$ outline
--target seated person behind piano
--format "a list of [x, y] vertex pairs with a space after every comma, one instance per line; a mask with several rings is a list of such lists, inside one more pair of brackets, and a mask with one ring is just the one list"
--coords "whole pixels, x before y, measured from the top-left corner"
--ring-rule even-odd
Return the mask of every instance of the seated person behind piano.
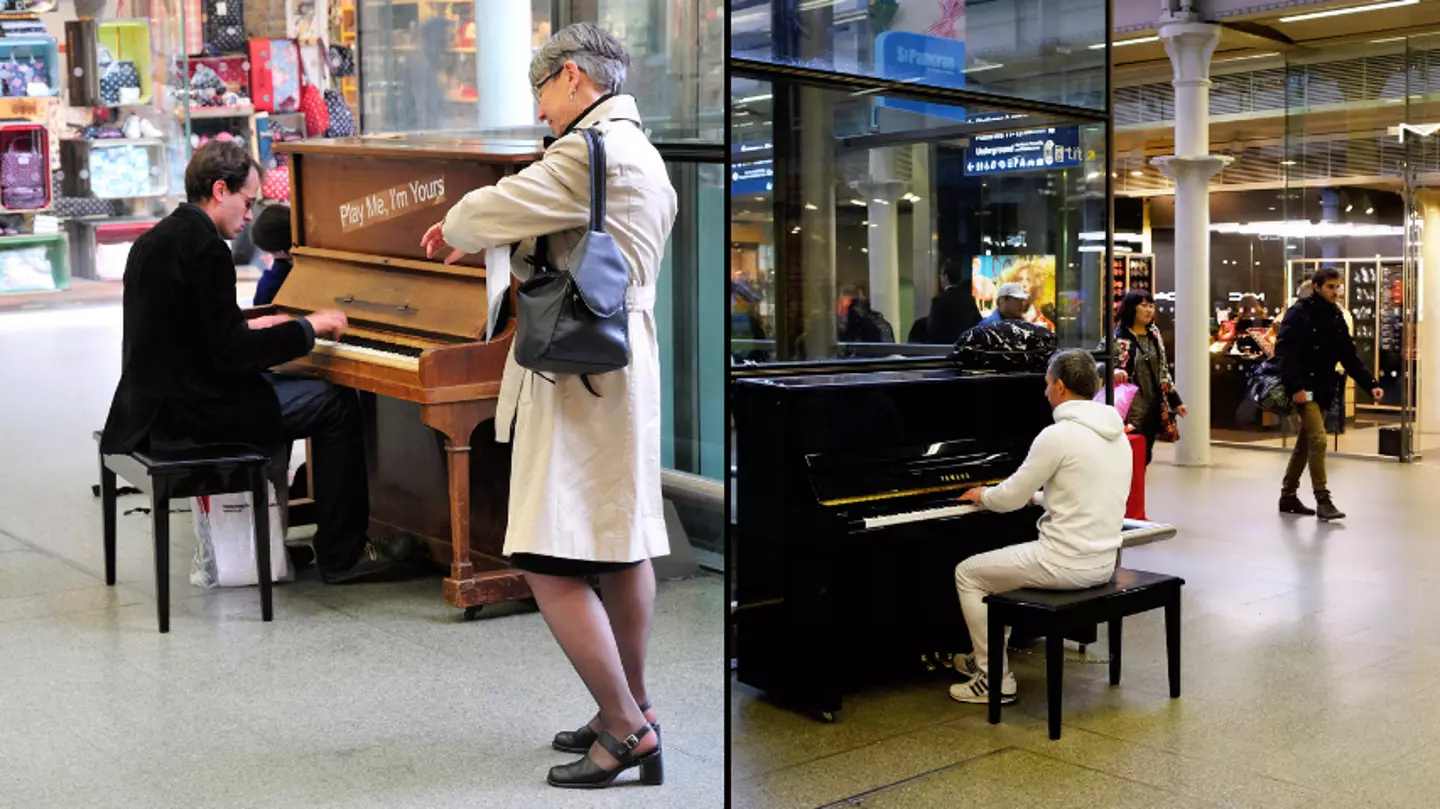
[[[955, 658], [955, 671], [967, 679], [950, 687], [950, 696], [958, 702], [987, 703], [990, 648], [986, 595], [1027, 587], [1065, 590], [1093, 587], [1110, 580], [1116, 563], [1132, 471], [1132, 457], [1123, 422], [1114, 408], [1092, 400], [1100, 386], [1093, 356], [1082, 350], [1068, 350], [1053, 355], [1046, 376], [1046, 396], [1054, 410], [1055, 423], [1039, 433], [1021, 467], [1000, 485], [971, 489], [960, 499], [1000, 513], [1015, 511], [1032, 502], [1047, 509], [1038, 522], [1038, 540], [973, 556], [955, 567], [956, 588], [974, 649], [973, 654]], [[1002, 702], [1014, 702], [1017, 684], [1007, 660], [1002, 683]], [[1000, 652], [1003, 656], [1009, 629], [1006, 639], [1000, 639]]]
[[281, 314], [247, 321], [236, 303], [236, 271], [225, 239], [233, 239], [247, 220], [260, 188], [258, 168], [246, 150], [234, 143], [215, 141], [196, 151], [186, 170], [186, 202], [133, 243], [124, 275], [122, 371], [101, 439], [102, 453], [144, 452], [162, 455], [205, 445], [249, 445], [272, 455], [277, 491], [284, 483], [286, 447], [298, 438], [311, 437], [315, 456], [317, 532], [313, 542], [321, 577], [330, 584], [379, 577], [398, 565], [367, 546], [368, 502], [361, 416], [356, 392], [321, 381], [267, 374], [266, 368], [307, 355], [319, 334], [338, 339], [348, 326], [344, 312], [329, 309], [296, 319]]
[[257, 284], [253, 305], [260, 306], [271, 304], [293, 265], [289, 252], [292, 245], [291, 228], [291, 211], [288, 205], [274, 204], [266, 207], [255, 219], [251, 229], [251, 237], [255, 246], [273, 257], [272, 266], [265, 271]]

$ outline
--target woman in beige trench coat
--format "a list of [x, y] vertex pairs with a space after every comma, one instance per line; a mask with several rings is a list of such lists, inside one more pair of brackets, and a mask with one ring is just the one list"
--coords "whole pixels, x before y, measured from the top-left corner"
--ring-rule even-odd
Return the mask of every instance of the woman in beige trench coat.
[[[529, 73], [541, 116], [557, 135], [538, 162], [496, 184], [471, 192], [424, 236], [428, 256], [450, 247], [446, 262], [486, 248], [519, 243], [512, 266], [516, 276], [527, 279], [536, 236], [548, 235], [551, 265], [565, 269], [569, 251], [585, 233], [590, 214], [588, 150], [579, 129], [593, 126], [604, 135], [606, 162], [606, 226], [630, 265], [629, 316], [630, 364], [625, 369], [589, 377], [595, 396], [577, 375], [541, 375], [518, 366], [512, 352], [505, 365], [496, 422], [497, 440], [514, 442], [505, 553], [525, 574], [547, 624], [597, 702], [600, 713], [581, 729], [557, 733], [552, 746], [587, 757], [550, 770], [548, 783], [563, 787], [607, 786], [624, 769], [639, 766], [643, 783], [658, 784], [662, 779], [657, 718], [647, 697], [643, 674], [656, 592], [651, 558], [669, 553], [661, 494], [661, 393], [654, 301], [665, 245], [677, 214], [677, 199], [661, 157], [644, 134], [633, 97], [617, 94], [629, 61], [623, 45], [610, 33], [583, 22], [563, 29], [534, 55]], [[599, 576], [603, 605], [583, 577]]]

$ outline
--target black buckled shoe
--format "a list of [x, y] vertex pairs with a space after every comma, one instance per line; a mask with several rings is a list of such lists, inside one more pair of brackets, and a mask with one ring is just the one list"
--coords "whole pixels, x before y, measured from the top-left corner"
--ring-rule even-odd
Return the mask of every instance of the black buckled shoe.
[[[585, 755], [593, 745], [598, 737], [598, 733], [590, 727], [588, 723], [574, 731], [565, 731], [557, 732], [552, 741], [552, 747], [558, 751]], [[652, 710], [652, 703], [648, 701], [638, 706], [641, 713]], [[651, 727], [655, 730], [658, 742], [659, 736], [659, 724], [652, 724]]]
[[619, 762], [619, 766], [613, 770], [604, 769], [587, 756], [573, 763], [551, 767], [546, 782], [559, 788], [597, 789], [611, 786], [620, 773], [637, 766], [640, 770], [640, 783], [649, 786], [663, 785], [663, 764], [659, 744], [648, 753], [637, 755], [633, 752], [642, 739], [653, 729], [647, 724], [622, 741], [616, 740], [608, 731], [600, 731], [596, 742]]
[[1282, 494], [1279, 503], [1279, 509], [1280, 513], [1301, 515], [1306, 516], [1312, 516], [1316, 515], [1316, 510], [1309, 507], [1294, 493]]

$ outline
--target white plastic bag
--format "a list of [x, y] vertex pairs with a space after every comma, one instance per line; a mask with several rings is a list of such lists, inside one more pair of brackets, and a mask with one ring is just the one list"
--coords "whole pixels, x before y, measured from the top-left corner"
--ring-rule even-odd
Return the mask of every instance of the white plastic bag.
[[[197, 547], [190, 578], [193, 586], [210, 588], [215, 587], [252, 586], [258, 584], [258, 570], [255, 557], [255, 542], [249, 493], [237, 493], [194, 498], [193, 519], [197, 541]], [[273, 485], [267, 483], [270, 501], [269, 510], [272, 582], [291, 581], [293, 577], [284, 543], [285, 536]]]

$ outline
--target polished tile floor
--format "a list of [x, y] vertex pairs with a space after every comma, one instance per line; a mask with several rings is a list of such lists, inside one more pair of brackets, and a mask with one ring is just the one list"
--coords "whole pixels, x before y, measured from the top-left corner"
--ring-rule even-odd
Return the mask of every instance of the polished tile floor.
[[[785, 711], [732, 679], [730, 712], [735, 806], [774, 809], [827, 806], [904, 807], [1297, 807], [1435, 807], [1440, 801], [1440, 594], [1440, 551], [1429, 506], [1440, 489], [1440, 468], [1361, 460], [1334, 461], [1330, 469], [1337, 502], [1351, 517], [1342, 524], [1319, 525], [1313, 519], [1280, 517], [1273, 511], [1285, 455], [1258, 451], [1217, 450], [1211, 469], [1181, 469], [1168, 464], [1169, 448], [1162, 445], [1149, 475], [1149, 516], [1178, 525], [1177, 539], [1125, 552], [1124, 565], [1184, 576], [1184, 695], [1172, 702], [1166, 686], [1163, 621], [1160, 612], [1127, 619], [1123, 685], [1111, 688], [1106, 665], [1067, 664], [1063, 739], [1053, 742], [1047, 736], [1042, 658], [1012, 653], [1022, 692], [999, 726], [988, 725], [982, 708], [949, 701], [945, 679], [922, 680], [850, 696], [839, 723], [828, 725]], [[821, 664], [841, 666], [864, 650], [839, 648]], [[1084, 655], [1099, 662], [1108, 654], [1103, 640]]]
[[[442, 603], [439, 580], [344, 587], [324, 587], [310, 574], [276, 589], [276, 622], [262, 624], [255, 589], [204, 591], [187, 583], [194, 538], [188, 513], [172, 515], [172, 625], [170, 635], [156, 633], [149, 516], [137, 513], [120, 518], [119, 587], [103, 586], [99, 507], [89, 488], [98, 479], [92, 431], [103, 422], [118, 371], [120, 313], [115, 306], [95, 306], [0, 316], [0, 806], [4, 809], [263, 807], [376, 807], [718, 807], [723, 805], [724, 763], [723, 581], [715, 575], [660, 584], [650, 678], [665, 730], [667, 785], [653, 790], [626, 785], [597, 793], [558, 791], [543, 784], [546, 768], [573, 758], [548, 749], [551, 732], [584, 722], [593, 706], [537, 613], [495, 607], [470, 624]], [[141, 497], [125, 497], [121, 510], [143, 505]]]

